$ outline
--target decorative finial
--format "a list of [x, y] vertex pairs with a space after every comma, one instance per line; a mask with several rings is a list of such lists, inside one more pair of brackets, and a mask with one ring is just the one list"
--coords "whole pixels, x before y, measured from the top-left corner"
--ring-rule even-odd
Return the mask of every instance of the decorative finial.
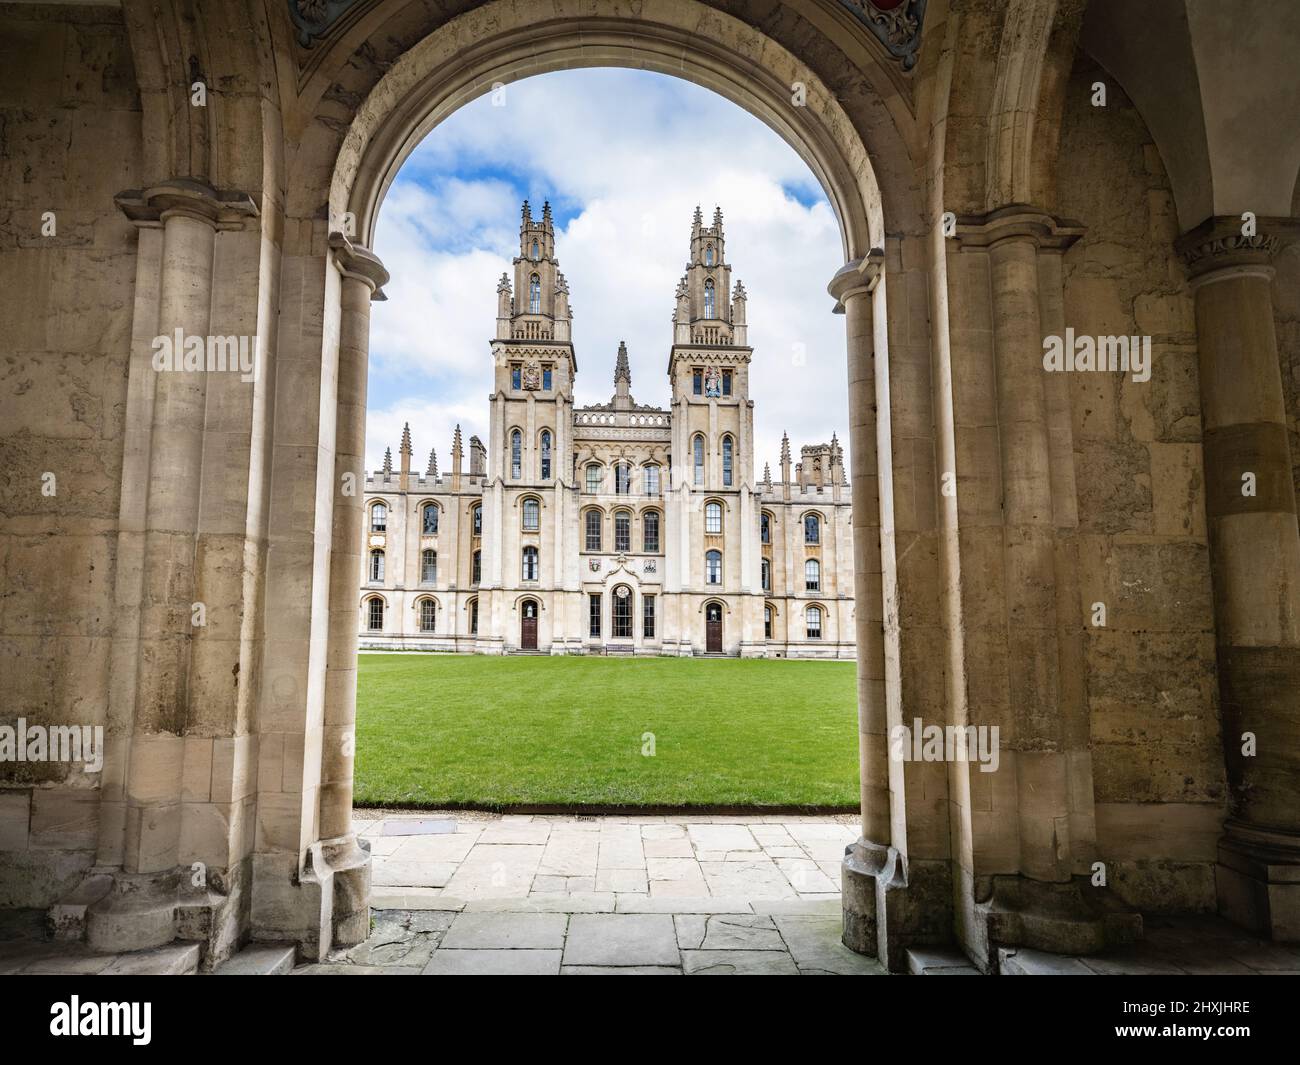
[[626, 380], [630, 383], [630, 370], [626, 345], [624, 341], [620, 341], [616, 362], [616, 368], [614, 378], [616, 383], [621, 378]]
[[700, 206], [697, 203], [694, 213], [693, 222], [696, 226], [702, 224], [702, 214]]
[[500, 293], [504, 292], [509, 293], [511, 289], [511, 283], [507, 274], [503, 272], [497, 286], [497, 292]]
[[461, 426], [457, 424], [454, 431], [452, 450], [453, 456], [459, 456], [462, 452], [462, 439]]
[[781, 462], [785, 464], [789, 463], [791, 457], [790, 450], [790, 446], [788, 432], [784, 432], [782, 437], [781, 454]]
[[713, 217], [713, 222], [714, 226], [720, 226], [723, 218], [720, 206], [715, 206], [715, 209]]
[[383, 471], [386, 476], [392, 473], [392, 460], [391, 447], [386, 448], [383, 467]]
[[412, 447], [410, 430], [408, 421], [404, 426], [399, 449], [399, 453], [409, 455], [412, 453]]
[[747, 294], [742, 281], [738, 280], [735, 283], [734, 288], [733, 301], [737, 300], [742, 301], [747, 300]]
[[438, 471], [436, 455], [436, 449], [431, 449], [427, 468], [426, 472], [426, 476], [431, 476], [436, 478], [438, 475]]

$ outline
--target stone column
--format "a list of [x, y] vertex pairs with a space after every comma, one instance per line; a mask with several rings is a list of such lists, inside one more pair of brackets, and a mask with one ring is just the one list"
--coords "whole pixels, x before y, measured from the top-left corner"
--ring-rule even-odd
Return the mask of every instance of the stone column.
[[352, 826], [358, 632], [357, 609], [364, 551], [364, 466], [370, 301], [386, 299], [381, 288], [390, 278], [379, 259], [338, 232], [328, 238], [334, 262], [341, 274], [339, 352], [334, 475], [335, 498], [331, 533], [328, 640], [321, 761], [319, 812], [322, 853], [333, 871], [333, 939], [337, 945], [353, 945], [369, 934], [370, 854], [359, 846]]
[[[877, 891], [890, 881], [899, 856], [891, 845], [891, 797], [883, 624], [884, 593], [880, 533], [881, 520], [876, 409], [876, 371], [873, 304], [883, 262], [883, 252], [877, 251], [844, 266], [833, 278], [827, 289], [846, 319], [850, 431], [853, 544], [856, 621], [861, 817], [861, 838], [847, 850], [842, 866], [844, 942], [855, 951], [876, 956], [881, 931], [877, 918]], [[789, 493], [788, 463], [783, 451], [786, 487]], [[793, 620], [787, 615], [787, 639]], [[794, 556], [787, 550], [787, 563]]]
[[247, 196], [221, 193], [191, 179], [177, 179], [146, 190], [125, 192], [117, 197], [118, 205], [137, 226], [163, 229], [154, 355], [152, 423], [149, 429], [147, 480], [132, 724], [125, 743], [126, 767], [121, 843], [105, 848], [122, 859], [110, 891], [86, 910], [86, 940], [93, 949], [107, 951], [144, 949], [170, 942], [177, 933], [185, 739], [190, 721], [191, 656], [194, 634], [196, 554], [206, 426], [207, 368], [216, 234], [219, 227], [240, 225], [257, 210]]
[[1271, 292], [1272, 255], [1297, 232], [1294, 219], [1259, 219], [1256, 236], [1243, 236], [1240, 217], [1209, 218], [1178, 241], [1195, 292], [1207, 509], [1214, 595], [1222, 721], [1231, 804], [1219, 850], [1216, 878], [1220, 912], [1229, 918], [1281, 941], [1300, 941], [1300, 539]]

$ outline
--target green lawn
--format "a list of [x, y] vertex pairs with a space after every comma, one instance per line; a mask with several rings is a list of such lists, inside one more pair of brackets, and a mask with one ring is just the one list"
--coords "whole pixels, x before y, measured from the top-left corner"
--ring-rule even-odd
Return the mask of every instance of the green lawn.
[[[362, 654], [359, 663], [355, 800], [362, 805], [619, 805], [858, 806], [858, 782], [854, 666], [851, 662], [533, 657]], [[654, 757], [643, 756], [643, 733], [654, 733]]]

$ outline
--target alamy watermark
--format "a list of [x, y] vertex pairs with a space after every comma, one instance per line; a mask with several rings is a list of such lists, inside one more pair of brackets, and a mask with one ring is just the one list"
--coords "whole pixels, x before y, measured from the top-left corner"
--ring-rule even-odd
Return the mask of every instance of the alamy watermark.
[[96, 773], [102, 771], [104, 756], [104, 731], [102, 726], [53, 725], [28, 725], [25, 718], [20, 717], [15, 725], [0, 725], [0, 762], [83, 762], [83, 772]]
[[207, 336], [186, 335], [179, 326], [173, 334], [156, 336], [151, 343], [153, 370], [160, 372], [238, 372], [242, 382], [253, 382], [257, 379], [256, 337], [211, 335]]
[[915, 718], [911, 727], [901, 724], [891, 729], [890, 757], [892, 761], [907, 762], [978, 762], [981, 772], [996, 772], [1000, 763], [999, 726], [964, 726], [931, 724], [926, 726], [920, 718]]
[[1097, 371], [1130, 372], [1135, 383], [1150, 380], [1152, 360], [1151, 336], [1076, 336], [1072, 327], [1067, 327], [1064, 337], [1051, 335], [1044, 338], [1043, 368], [1048, 371], [1059, 372]]

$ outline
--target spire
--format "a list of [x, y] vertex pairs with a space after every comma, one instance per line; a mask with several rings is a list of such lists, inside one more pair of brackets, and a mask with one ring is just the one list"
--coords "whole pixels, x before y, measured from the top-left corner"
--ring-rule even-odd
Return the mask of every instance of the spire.
[[497, 286], [497, 293], [509, 293], [511, 290], [511, 284], [507, 273], [503, 272]]
[[459, 456], [463, 453], [462, 448], [462, 434], [460, 426], [458, 422], [455, 427], [453, 439], [452, 450], [453, 456]]
[[786, 464], [790, 462], [791, 458], [790, 446], [788, 432], [783, 432], [780, 457], [782, 464]]
[[616, 360], [615, 379], [616, 386], [620, 379], [626, 380], [630, 385], [630, 370], [626, 345], [624, 341], [620, 341]]
[[387, 478], [392, 472], [392, 460], [391, 447], [386, 448], [383, 467], [383, 472]]
[[544, 201], [542, 221], [544, 226], [550, 226], [552, 223], [552, 214], [551, 207], [548, 200]]
[[771, 489], [771, 478], [770, 463], [765, 462], [763, 482], [765, 487], [769, 490]]
[[412, 454], [412, 446], [410, 430], [408, 421], [404, 426], [399, 449], [399, 454], [408, 455]]
[[436, 478], [438, 475], [438, 469], [436, 455], [436, 449], [431, 449], [428, 464], [426, 471], [426, 476], [430, 476]]
[[702, 214], [700, 206], [697, 204], [694, 212], [693, 221], [693, 225], [702, 225]]
[[722, 224], [722, 212], [720, 206], [715, 206], [715, 209], [713, 217], [713, 225], [719, 228]]
[[532, 224], [531, 208], [528, 200], [524, 199], [522, 207], [522, 221], [523, 225], [527, 226]]
[[747, 294], [742, 281], [738, 280], [735, 283], [733, 293], [733, 300], [747, 300]]

